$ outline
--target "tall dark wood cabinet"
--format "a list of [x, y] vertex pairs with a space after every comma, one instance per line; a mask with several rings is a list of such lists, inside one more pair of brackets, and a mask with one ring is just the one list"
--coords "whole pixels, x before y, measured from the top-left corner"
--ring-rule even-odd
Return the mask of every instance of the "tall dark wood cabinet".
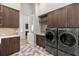
[[36, 44], [41, 47], [45, 48], [45, 37], [46, 36], [37, 34], [36, 37]]
[[13, 9], [9, 7], [1, 5], [0, 6], [0, 27], [5, 28], [18, 28], [19, 26], [19, 11], [15, 9]]

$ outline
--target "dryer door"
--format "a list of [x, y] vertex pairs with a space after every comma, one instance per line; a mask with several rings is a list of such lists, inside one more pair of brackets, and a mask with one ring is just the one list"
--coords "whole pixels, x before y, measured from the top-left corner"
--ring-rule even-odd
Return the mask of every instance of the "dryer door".
[[69, 33], [62, 33], [64, 34], [60, 35], [60, 41], [65, 45], [70, 46], [68, 47], [72, 47], [76, 44], [76, 40], [75, 36]]
[[54, 37], [54, 33], [52, 32], [47, 32], [45, 36], [46, 38], [46, 40], [52, 41]]

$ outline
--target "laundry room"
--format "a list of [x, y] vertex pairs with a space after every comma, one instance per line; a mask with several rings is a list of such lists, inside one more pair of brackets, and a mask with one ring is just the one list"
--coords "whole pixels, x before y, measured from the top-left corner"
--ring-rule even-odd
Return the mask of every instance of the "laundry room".
[[0, 59], [79, 59], [79, 1], [77, 0], [0, 0]]
[[0, 56], [79, 56], [79, 3], [1, 3], [0, 6]]

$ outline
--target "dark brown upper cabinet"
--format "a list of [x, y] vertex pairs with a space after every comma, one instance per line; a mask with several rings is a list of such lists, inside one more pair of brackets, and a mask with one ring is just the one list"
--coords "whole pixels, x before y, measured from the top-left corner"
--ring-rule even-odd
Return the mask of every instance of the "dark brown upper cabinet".
[[9, 9], [9, 20], [8, 18], [9, 22], [9, 25], [7, 25], [11, 28], [15, 28], [19, 27], [19, 11], [17, 11], [13, 9]]
[[4, 26], [3, 25], [3, 18], [4, 17], [0, 16], [0, 27]]
[[67, 15], [68, 23], [68, 27], [79, 27], [78, 23], [77, 25], [77, 20], [76, 15], [77, 17], [76, 11], [77, 7], [76, 9], [76, 4], [72, 4], [72, 5], [67, 6]]
[[62, 8], [58, 9], [48, 14], [48, 27], [67, 27], [67, 8]]
[[4, 6], [0, 5], [0, 27], [4, 26], [3, 25], [3, 7]]
[[64, 7], [57, 10], [57, 25], [58, 23], [57, 27], [67, 27], [67, 9], [68, 8]]
[[3, 26], [1, 26], [5, 28], [9, 26], [9, 8], [3, 6]]
[[76, 19], [74, 19], [75, 21], [74, 25], [75, 24], [77, 25], [74, 27], [79, 27], [79, 3], [76, 3], [75, 6], [75, 13], [76, 17], [75, 15]]
[[18, 28], [19, 26], [19, 11], [5, 6], [1, 5], [0, 6], [1, 6], [0, 9], [0, 10], [2, 14], [0, 14], [1, 15], [0, 18], [0, 25], [1, 23], [0, 27], [5, 28]]
[[59, 26], [57, 24], [57, 11], [55, 11], [50, 13], [49, 12], [47, 19], [48, 23], [47, 21], [48, 28], [55, 27]]
[[75, 4], [71, 4], [66, 6], [53, 11], [49, 13], [48, 12], [47, 22], [48, 20], [47, 26], [48, 24], [48, 28], [51, 27], [79, 27], [79, 3], [73, 3]]

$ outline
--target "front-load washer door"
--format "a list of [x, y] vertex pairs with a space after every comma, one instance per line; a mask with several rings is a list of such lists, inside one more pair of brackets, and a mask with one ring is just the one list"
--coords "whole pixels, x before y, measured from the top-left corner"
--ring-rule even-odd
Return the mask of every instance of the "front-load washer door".
[[66, 53], [73, 55], [78, 54], [76, 53], [78, 49], [78, 45], [77, 36], [75, 36], [75, 34], [68, 32], [64, 32], [60, 34], [59, 33], [58, 39], [59, 37], [58, 42], [58, 49]]
[[47, 41], [52, 41], [54, 38], [54, 33], [50, 31], [51, 32], [47, 32], [45, 36]]
[[48, 31], [45, 36], [46, 38], [46, 42], [45, 43], [46, 45], [50, 45], [52, 47], [57, 48], [57, 42], [56, 35], [56, 31]]
[[61, 43], [62, 43], [67, 46], [72, 47], [76, 44], [76, 40], [75, 36], [69, 33], [63, 33], [60, 37], [60, 39]]

